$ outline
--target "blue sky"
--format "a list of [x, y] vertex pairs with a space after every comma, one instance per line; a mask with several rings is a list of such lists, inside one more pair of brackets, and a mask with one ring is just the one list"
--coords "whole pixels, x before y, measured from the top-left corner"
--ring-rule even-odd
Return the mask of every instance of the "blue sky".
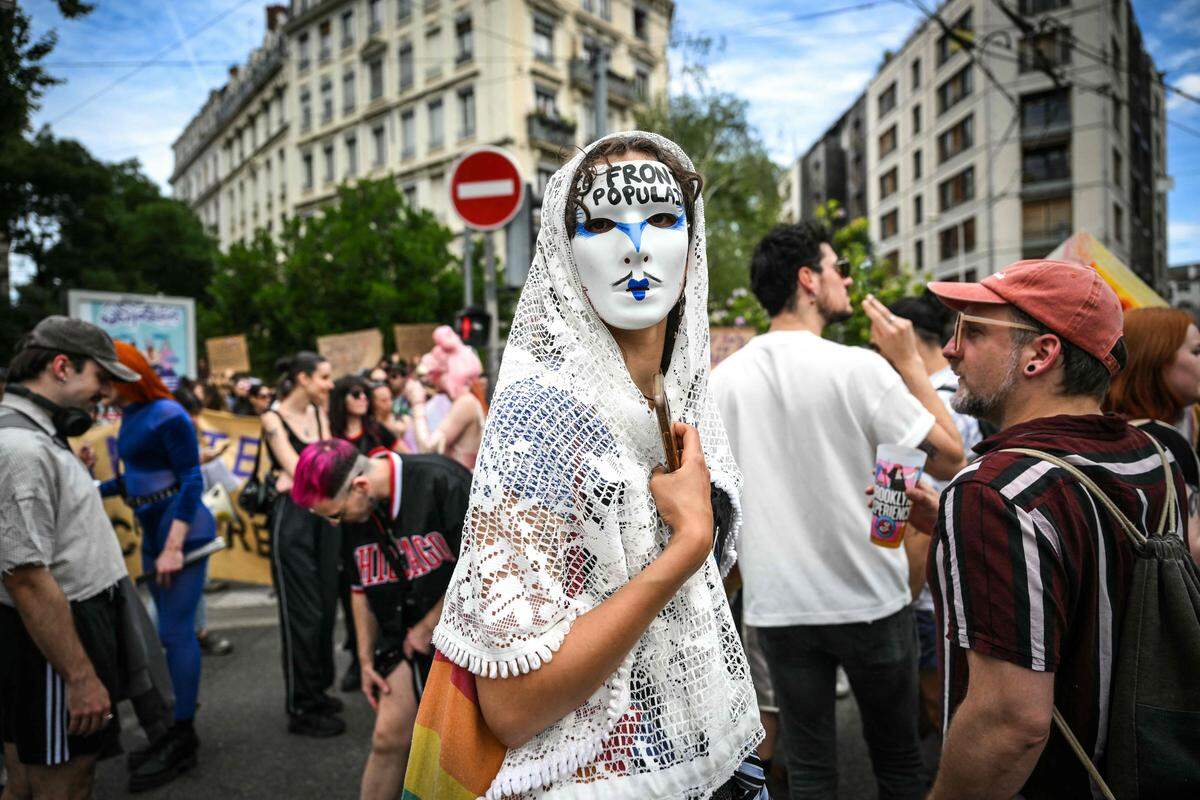
[[[34, 120], [35, 127], [49, 122], [57, 135], [77, 138], [104, 160], [140, 159], [149, 175], [165, 186], [172, 167], [170, 145], [213, 88], [224, 82], [228, 65], [241, 61], [262, 40], [266, 0], [96, 0], [96, 11], [81, 20], [63, 21], [51, 0], [22, 0], [38, 30], [57, 29], [60, 43], [47, 62], [66, 82], [49, 90]], [[795, 17], [861, 4], [865, 0], [677, 0], [676, 23], [680, 30], [722, 38], [726, 46], [709, 63], [714, 84], [744, 96], [750, 103], [751, 115], [779, 164], [786, 164], [810, 145], [868, 82], [885, 48], [898, 48], [919, 18], [911, 5], [885, 0], [869, 8], [802, 20]], [[1169, 104], [1168, 167], [1176, 182], [1169, 199], [1169, 263], [1200, 261], [1200, 105], [1175, 97]], [[1149, 50], [1168, 81], [1200, 96], [1200, 0], [1135, 0], [1134, 7]], [[135, 64], [152, 59], [157, 62], [135, 72]]]

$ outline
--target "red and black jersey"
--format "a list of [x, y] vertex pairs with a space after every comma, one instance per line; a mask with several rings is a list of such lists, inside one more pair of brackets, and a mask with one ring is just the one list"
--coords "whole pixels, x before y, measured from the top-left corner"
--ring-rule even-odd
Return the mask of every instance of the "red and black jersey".
[[[1058, 455], [1087, 473], [1144, 533], [1154, 532], [1165, 502], [1166, 485], [1159, 455], [1148, 436], [1114, 415], [1044, 417], [1010, 427], [975, 446], [983, 456], [960, 472], [942, 494], [938, 527], [932, 542], [927, 569], [940, 631], [939, 666], [943, 681], [943, 725], [949, 724], [968, 689], [968, 649], [1036, 671], [1055, 672], [1055, 704], [1094, 761], [1103, 761], [1114, 661], [1134, 563], [1132, 544], [1104, 508], [1072, 476], [1040, 459], [996, 451], [1013, 447], [1033, 448]], [[1086, 772], [1056, 729], [1021, 793], [1026, 798], [1091, 798]], [[1171, 466], [1179, 498], [1186, 497], [1178, 468]], [[1187, 530], [1180, 518], [1177, 530]]]
[[[438, 455], [401, 455], [388, 451], [374, 457], [388, 460], [391, 470], [391, 491], [386, 499], [376, 504], [369, 519], [361, 523], [343, 524], [344, 557], [353, 580], [352, 591], [364, 593], [382, 630], [402, 634], [435, 605], [444, 593], [457, 560], [470, 489], [471, 473], [456, 462]], [[382, 548], [390, 541], [393, 559], [389, 560]], [[398, 575], [393, 562], [404, 570]]]

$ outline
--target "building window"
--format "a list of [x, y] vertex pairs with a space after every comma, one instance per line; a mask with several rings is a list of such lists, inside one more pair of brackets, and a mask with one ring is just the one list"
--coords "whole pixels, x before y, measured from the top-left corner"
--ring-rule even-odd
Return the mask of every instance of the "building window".
[[386, 161], [386, 144], [385, 129], [382, 124], [372, 128], [372, 138], [373, 152], [372, 161], [374, 167], [383, 166]]
[[535, 110], [541, 115], [549, 118], [558, 119], [558, 112], [556, 102], [557, 94], [554, 89], [541, 85], [535, 84], [534, 90], [535, 96]]
[[346, 177], [352, 177], [356, 175], [358, 170], [357, 136], [351, 135], [345, 138], [346, 165], [345, 172]]
[[922, 177], [923, 165], [922, 151], [918, 149], [913, 152], [913, 176], [914, 180], [920, 179]]
[[540, 15], [535, 15], [533, 22], [533, 45], [534, 55], [537, 60], [547, 63], [553, 63], [554, 59], [553, 48], [554, 26], [552, 21]]
[[1020, 72], [1027, 72], [1047, 68], [1051, 68], [1070, 63], [1071, 42], [1069, 29], [1055, 29], [1026, 36], [1021, 40], [1019, 54]]
[[1120, 45], [1116, 37], [1112, 37], [1110, 45], [1110, 61], [1111, 65], [1115, 71], [1120, 72], [1121, 68], [1121, 55], [1122, 53]]
[[334, 167], [335, 161], [334, 147], [332, 143], [328, 143], [323, 146], [324, 166], [324, 182], [328, 184], [333, 182], [335, 173]]
[[598, 5], [598, 12], [601, 17], [606, 20], [611, 20], [612, 16], [612, 4], [611, 0], [596, 0], [596, 4]]
[[427, 107], [428, 117], [429, 145], [430, 149], [438, 149], [443, 146], [444, 136], [443, 103], [440, 98], [428, 103]]
[[941, 164], [963, 152], [973, 146], [973, 115], [969, 115], [941, 133], [938, 137], [938, 163]]
[[382, 26], [382, 0], [368, 0], [368, 31], [369, 35], [379, 32]]
[[912, 111], [912, 118], [913, 132], [914, 136], [921, 133], [922, 127], [922, 108], [920, 104], [914, 104]]
[[476, 118], [475, 97], [474, 88], [466, 88], [458, 92], [459, 119], [460, 123], [459, 139], [465, 139], [473, 137], [476, 131]]
[[1123, 176], [1123, 160], [1121, 155], [1118, 150], [1114, 148], [1112, 152], [1113, 174], [1113, 182], [1118, 187], [1122, 186]]
[[334, 104], [332, 82], [328, 79], [324, 79], [321, 85], [321, 102], [322, 106], [321, 123], [327, 123], [332, 120], [333, 116]]
[[924, 244], [923, 240], [917, 240], [914, 245], [915, 261], [915, 266], [917, 271], [922, 271], [925, 265], [924, 252]]
[[1120, 132], [1121, 128], [1121, 100], [1114, 90], [1111, 99], [1111, 114], [1113, 126], [1116, 131]]
[[881, 159], [895, 150], [898, 144], [897, 129], [895, 124], [879, 137], [878, 143], [879, 147], [879, 158]]
[[341, 44], [342, 48], [348, 48], [353, 46], [355, 37], [354, 22], [354, 13], [352, 9], [348, 9], [341, 14]]
[[1034, 184], [1047, 181], [1065, 180], [1071, 178], [1070, 149], [1068, 143], [1028, 149], [1023, 152], [1022, 163], [1022, 184]]
[[[1022, 235], [1024, 240], [1061, 240], [1070, 235], [1072, 223], [1072, 204], [1070, 196], [1048, 200], [1026, 201], [1022, 207]], [[1044, 252], [1039, 256], [1045, 256]]]
[[898, 232], [898, 209], [894, 209], [880, 217], [880, 239], [885, 240], [897, 234]]
[[349, 70], [343, 76], [343, 112], [346, 116], [354, 111], [356, 103], [356, 84], [354, 70]]
[[884, 199], [890, 196], [896, 192], [898, 187], [898, 168], [894, 167], [882, 175], [879, 180], [880, 188], [880, 200]]
[[973, 86], [971, 65], [967, 65], [952, 77], [939, 86], [937, 90], [937, 100], [938, 114], [941, 115], [971, 94]]
[[414, 158], [416, 154], [416, 130], [415, 113], [411, 108], [401, 113], [400, 119], [401, 127], [401, 135], [402, 159], [407, 160]]
[[299, 35], [297, 40], [298, 44], [298, 67], [300, 71], [307, 70], [311, 65], [310, 42], [309, 34], [306, 32]]
[[897, 103], [897, 87], [894, 81], [878, 96], [877, 102], [878, 104], [878, 116], [881, 118], [895, 108]]
[[1064, 126], [1069, 127], [1071, 123], [1070, 89], [1065, 88], [1021, 97], [1021, 124], [1024, 132], [1044, 131]]
[[972, 28], [972, 13], [969, 9], [951, 28], [957, 36], [952, 36], [948, 33], [942, 35], [937, 42], [937, 61], [939, 68], [963, 47], [959, 39], [970, 41]]
[[911, 86], [913, 90], [920, 88], [922, 79], [922, 62], [920, 58], [913, 59], [911, 66]]
[[310, 190], [313, 188], [315, 179], [314, 170], [313, 156], [311, 152], [305, 152], [302, 156], [302, 185], [304, 190]]
[[456, 49], [456, 64], [461, 64], [471, 60], [473, 56], [473, 45], [472, 22], [470, 16], [458, 18], [455, 25]]
[[319, 25], [319, 60], [323, 63], [329, 60], [332, 54], [332, 21], [326, 20]]
[[425, 34], [425, 48], [426, 58], [430, 62], [425, 71], [425, 77], [427, 81], [439, 78], [442, 72], [442, 66], [439, 60], [443, 54], [441, 43], [441, 27], [434, 27], [427, 30]]
[[975, 218], [971, 218], [942, 230], [938, 233], [939, 241], [939, 259], [944, 262], [961, 254], [973, 252], [976, 244], [975, 237]]
[[642, 99], [648, 99], [650, 96], [650, 68], [640, 63], [635, 65], [634, 84], [634, 89], [637, 96]]
[[1019, 7], [1021, 14], [1026, 16], [1039, 14], [1070, 6], [1070, 0], [1020, 0]]
[[398, 58], [399, 64], [400, 86], [401, 93], [407, 90], [414, 86], [415, 78], [415, 72], [413, 52], [413, 47], [410, 41], [405, 41], [400, 45]]
[[892, 250], [882, 256], [881, 261], [888, 271], [894, 273], [898, 271], [900, 264], [900, 254], [899, 250]]
[[409, 183], [404, 186], [402, 190], [406, 204], [411, 208], [417, 208], [417, 188], [415, 184]]
[[397, 18], [398, 24], [404, 25], [412, 19], [412, 0], [397, 0], [398, 9]]
[[311, 94], [307, 89], [303, 89], [300, 93], [300, 123], [302, 132], [306, 132], [311, 129], [312, 121], [312, 115]]
[[645, 7], [635, 4], [633, 11], [633, 25], [635, 37], [643, 41], [649, 41], [649, 12]]
[[972, 165], [938, 185], [940, 211], [944, 212], [973, 199], [975, 194], [974, 169]]
[[914, 213], [914, 218], [913, 222], [914, 226], [922, 224], [924, 219], [923, 208], [923, 196], [919, 194], [914, 197], [913, 207]]
[[1116, 242], [1120, 243], [1124, 241], [1124, 218], [1123, 210], [1118, 203], [1113, 203], [1113, 210], [1114, 238]]
[[382, 97], [384, 88], [384, 83], [383, 62], [382, 58], [377, 58], [369, 62], [368, 69], [369, 73], [370, 97], [372, 101]]

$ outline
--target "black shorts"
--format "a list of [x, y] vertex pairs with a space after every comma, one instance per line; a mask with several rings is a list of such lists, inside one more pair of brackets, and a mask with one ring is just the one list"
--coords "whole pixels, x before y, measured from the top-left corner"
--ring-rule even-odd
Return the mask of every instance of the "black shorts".
[[376, 673], [386, 679], [402, 660], [410, 665], [415, 698], [419, 701], [432, 666], [432, 654], [428, 655], [416, 653], [410, 658], [404, 655], [403, 644], [407, 630], [382, 630], [375, 646], [373, 658], [373, 667]]
[[[66, 682], [50, 665], [28, 633], [16, 609], [0, 604], [0, 702], [0, 738], [15, 745], [19, 762], [31, 766], [51, 766], [66, 763], [75, 757], [89, 755], [106, 758], [120, 753], [120, 727], [115, 701], [112, 710], [114, 716], [101, 731], [89, 736], [68, 735]], [[118, 696], [120, 681], [120, 661], [117, 634], [119, 593], [113, 587], [90, 599], [71, 603], [74, 624], [84, 650], [111, 698]]]

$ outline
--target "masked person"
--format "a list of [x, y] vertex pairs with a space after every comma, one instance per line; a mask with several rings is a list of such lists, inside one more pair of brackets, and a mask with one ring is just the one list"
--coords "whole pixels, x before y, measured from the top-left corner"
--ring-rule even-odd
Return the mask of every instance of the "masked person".
[[446, 415], [434, 424], [429, 420], [426, 408], [427, 395], [420, 381], [409, 381], [406, 394], [412, 413], [415, 439], [422, 452], [434, 452], [447, 455], [469, 469], [474, 469], [485, 420], [485, 410], [481, 400], [472, 390], [482, 373], [482, 365], [478, 357], [449, 326], [441, 326], [433, 332], [435, 347], [421, 359], [421, 365], [427, 377], [452, 403]]
[[40, 322], [20, 343], [9, 365], [7, 392], [0, 406], [0, 702], [5, 759], [9, 783], [4, 796], [26, 798], [91, 797], [97, 759], [120, 753], [120, 727], [112, 699], [121, 681], [117, 632], [120, 595], [116, 586], [127, 574], [121, 550], [90, 473], [67, 445], [67, 438], [84, 434], [91, 424], [90, 408], [111, 394], [113, 381], [136, 382], [140, 376], [119, 361], [110, 336], [99, 328], [79, 320], [53, 315]]
[[[608, 136], [574, 157], [548, 182], [536, 255], [515, 314], [474, 476], [462, 550], [433, 642], [441, 654], [476, 676], [479, 707], [489, 728], [508, 750], [488, 797], [586, 796], [612, 798], [692, 798], [756, 796], [762, 780], [745, 787], [734, 775], [763, 735], [746, 664], [719, 574], [733, 562], [741, 479], [707, 388], [709, 356], [704, 219], [700, 177], [675, 143], [641, 132]], [[683, 464], [671, 475], [656, 469], [666, 454], [649, 398], [658, 372], [663, 372]]]

